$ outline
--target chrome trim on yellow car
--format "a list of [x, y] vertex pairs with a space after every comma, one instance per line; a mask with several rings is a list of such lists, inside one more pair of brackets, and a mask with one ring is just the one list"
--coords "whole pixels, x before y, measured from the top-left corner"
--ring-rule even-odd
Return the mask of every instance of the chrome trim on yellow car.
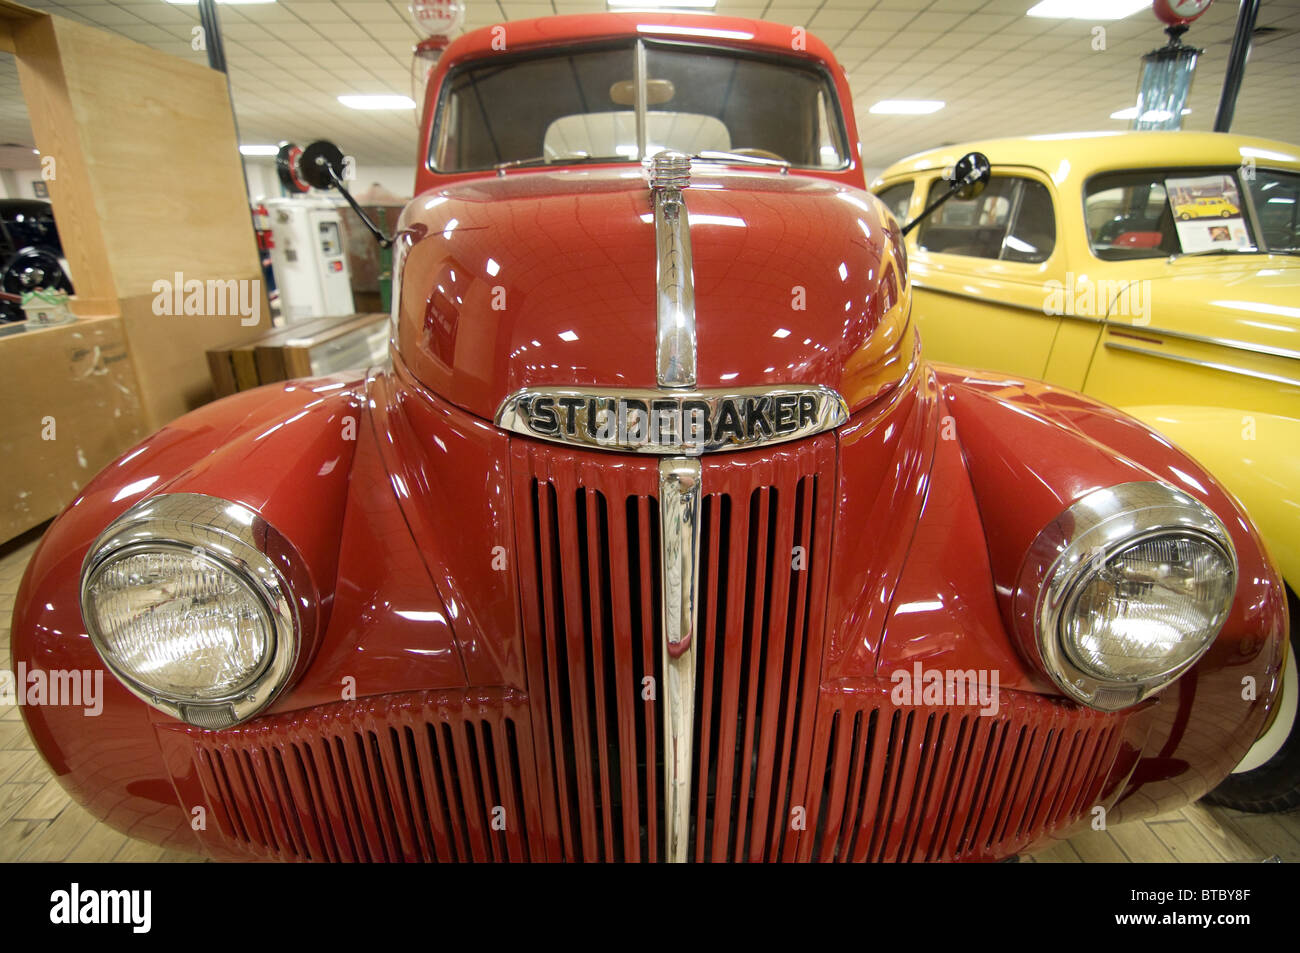
[[1207, 368], [1247, 377], [1300, 388], [1300, 380], [1203, 360], [1170, 353], [1151, 350], [1107, 341], [1105, 346], [1109, 349], [1145, 355]]
[[911, 282], [913, 289], [925, 291], [941, 295], [979, 302], [985, 304], [1008, 308], [1048, 317], [1064, 317], [1091, 323], [1103, 323], [1102, 319], [1089, 316], [1070, 313], [1056, 314], [1045, 309], [1019, 303], [937, 287], [925, 284], [913, 278]]
[[1224, 338], [1220, 338], [1149, 326], [1133, 326], [1145, 333], [1158, 336], [1167, 336], [1189, 341], [1224, 347], [1252, 353], [1300, 361], [1300, 351], [1298, 351]]

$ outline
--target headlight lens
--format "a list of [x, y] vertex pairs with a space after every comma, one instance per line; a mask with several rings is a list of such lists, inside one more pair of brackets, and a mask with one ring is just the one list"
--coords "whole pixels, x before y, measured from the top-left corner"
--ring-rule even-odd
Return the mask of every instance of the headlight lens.
[[224, 728], [251, 717], [264, 708], [286, 684], [297, 662], [300, 644], [299, 619], [284, 571], [292, 567], [301, 574], [290, 545], [254, 512], [237, 503], [197, 494], [170, 494], [150, 498], [130, 509], [111, 525], [88, 552], [82, 574], [81, 606], [88, 633], [108, 668], [137, 696], [158, 708], [201, 728]]
[[1063, 615], [1063, 642], [1074, 663], [1099, 678], [1117, 681], [1134, 681], [1175, 670], [1195, 659], [1222, 624], [1233, 595], [1233, 568], [1223, 551], [1208, 541], [1188, 536], [1160, 536], [1131, 545], [1106, 560], [1081, 584]]
[[241, 577], [209, 556], [186, 551], [149, 549], [116, 556], [97, 568], [86, 586], [86, 609], [95, 619], [105, 657], [113, 661], [116, 668], [148, 690], [170, 696], [204, 699], [227, 697], [248, 686], [264, 667], [274, 640], [273, 626], [264, 604]]
[[1072, 505], [1041, 533], [1026, 557], [1016, 598], [1035, 600], [1021, 610], [1033, 632], [1023, 632], [1022, 641], [1036, 652], [1044, 670], [1068, 696], [1098, 709], [1114, 710], [1132, 705], [1173, 681], [1206, 651], [1227, 619], [1236, 589], [1236, 558], [1229, 534], [1212, 511], [1198, 500], [1165, 483], [1135, 482], [1097, 490]]

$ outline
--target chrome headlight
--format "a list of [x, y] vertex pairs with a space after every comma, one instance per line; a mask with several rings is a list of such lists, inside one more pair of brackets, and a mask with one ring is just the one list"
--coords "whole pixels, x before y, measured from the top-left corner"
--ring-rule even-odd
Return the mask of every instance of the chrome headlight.
[[1235, 595], [1237, 564], [1232, 541], [1219, 519], [1205, 505], [1170, 485], [1152, 482], [1134, 482], [1097, 490], [1072, 505], [1040, 534], [1025, 561], [1017, 598], [1037, 596], [1031, 611], [1022, 614], [1032, 620], [1033, 642], [1045, 671], [1067, 695], [1094, 708], [1111, 711], [1134, 704], [1176, 679], [1206, 651], [1224, 623]]
[[171, 494], [148, 499], [124, 513], [92, 546], [82, 567], [81, 610], [90, 637], [106, 666], [136, 695], [161, 710], [202, 728], [223, 728], [249, 718], [268, 705], [292, 673], [299, 651], [299, 623], [283, 568], [268, 552], [288, 549], [270, 545], [281, 538], [255, 512], [239, 504], [199, 494]]

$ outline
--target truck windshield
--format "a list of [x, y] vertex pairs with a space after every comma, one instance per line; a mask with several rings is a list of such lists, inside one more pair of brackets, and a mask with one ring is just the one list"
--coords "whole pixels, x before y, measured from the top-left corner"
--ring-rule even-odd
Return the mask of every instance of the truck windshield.
[[821, 70], [795, 60], [692, 45], [632, 42], [492, 58], [453, 69], [444, 85], [432, 140], [432, 163], [436, 172], [462, 172], [516, 166], [608, 162], [636, 162], [666, 148], [692, 154], [710, 151], [788, 162], [792, 167], [834, 169], [846, 165], [842, 122], [830, 80]]

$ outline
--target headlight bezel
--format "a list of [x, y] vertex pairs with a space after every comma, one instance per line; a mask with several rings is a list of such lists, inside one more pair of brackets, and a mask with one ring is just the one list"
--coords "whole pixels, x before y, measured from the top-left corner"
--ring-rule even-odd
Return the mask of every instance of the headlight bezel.
[[[1174, 486], [1159, 481], [1138, 481], [1095, 489], [1071, 505], [1038, 534], [1025, 559], [1016, 590], [1015, 620], [1022, 645], [1062, 692], [1075, 701], [1103, 711], [1114, 711], [1137, 704], [1176, 680], [1202, 657], [1218, 636], [1234, 602], [1239, 569], [1235, 547], [1225, 525], [1208, 506]], [[1076, 664], [1066, 643], [1063, 629], [1067, 611], [1097, 571], [1096, 567], [1147, 541], [1180, 536], [1214, 548], [1230, 568], [1229, 597], [1216, 614], [1203, 643], [1182, 661], [1133, 679], [1107, 679]]]
[[[205, 494], [179, 493], [153, 496], [128, 509], [98, 537], [83, 559], [80, 582], [80, 604], [87, 633], [103, 664], [131, 693], [153, 707], [196, 727], [218, 730], [248, 720], [266, 708], [287, 685], [298, 664], [302, 646], [302, 623], [291, 587], [291, 548], [279, 533], [256, 512], [241, 504]], [[268, 624], [271, 639], [265, 657], [251, 676], [236, 689], [211, 697], [189, 696], [152, 687], [120, 666], [106, 642], [88, 598], [90, 585], [115, 561], [144, 552], [176, 552], [188, 552], [219, 564], [256, 598]]]

